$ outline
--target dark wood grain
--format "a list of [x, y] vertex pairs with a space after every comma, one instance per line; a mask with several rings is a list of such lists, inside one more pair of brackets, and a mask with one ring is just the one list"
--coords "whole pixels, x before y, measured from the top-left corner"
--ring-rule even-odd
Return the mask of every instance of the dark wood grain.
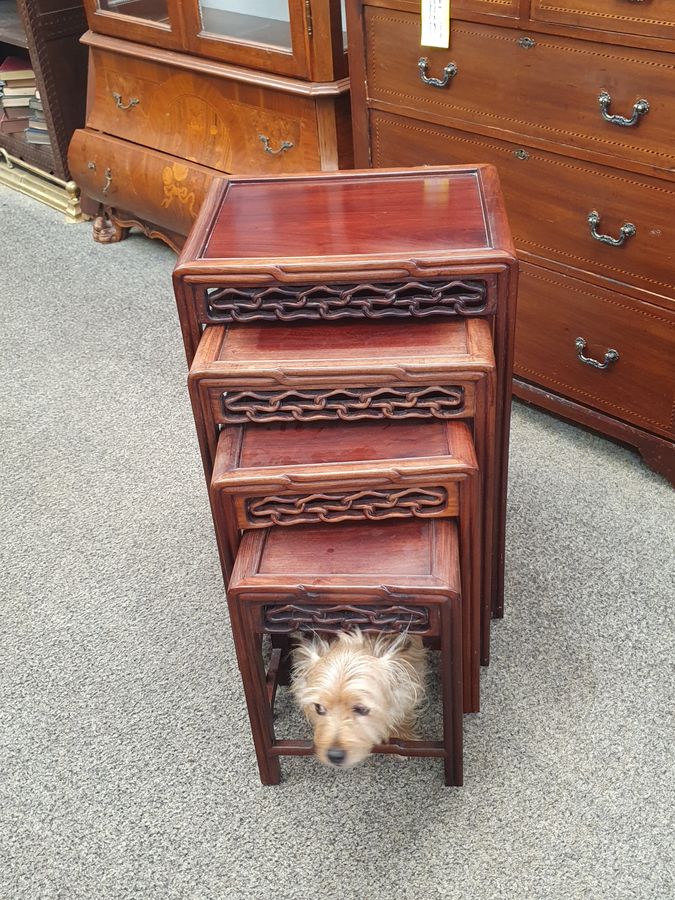
[[[662, 471], [666, 452], [658, 435], [673, 434], [666, 410], [670, 400], [669, 363], [666, 367], [666, 394], [655, 399], [664, 347], [668, 344], [675, 299], [675, 258], [670, 240], [673, 168], [672, 128], [674, 108], [675, 36], [670, 5], [663, 0], [638, 4], [618, 0], [554, 2], [524, 0], [516, 6], [459, 0], [454, 6], [450, 50], [420, 48], [417, 38], [418, 6], [413, 0], [349, 0], [347, 7], [352, 44], [351, 71], [356, 86], [353, 119], [356, 163], [379, 166], [460, 163], [481, 159], [498, 167], [520, 259], [550, 271], [549, 284], [538, 278], [536, 290], [528, 285], [518, 321], [528, 332], [519, 338], [519, 376], [534, 389], [529, 397], [557, 396], [559, 405], [587, 406], [584, 415], [613, 434], [616, 422], [624, 421], [623, 435]], [[630, 366], [622, 366], [602, 382], [581, 368], [575, 373], [556, 353], [548, 354], [547, 335], [585, 321], [579, 292], [571, 292], [571, 305], [561, 285], [569, 277], [588, 286], [590, 327], [598, 329], [602, 308], [611, 310], [606, 323], [622, 336]], [[421, 54], [428, 57], [433, 75], [452, 57], [459, 74], [443, 90], [421, 83], [415, 68]], [[598, 99], [601, 89], [611, 94], [610, 113], [629, 117], [638, 98], [649, 101], [650, 109], [634, 126], [622, 127], [602, 119]], [[587, 217], [594, 210], [600, 214], [600, 233], [617, 238], [624, 223], [635, 225], [635, 235], [618, 248], [593, 239]], [[518, 12], [518, 29], [507, 17]], [[659, 447], [654, 456], [642, 448]], [[493, 65], [503, 74], [493, 78]]]
[[[195, 240], [183, 250], [173, 275], [184, 336], [189, 332], [185, 350], [191, 363], [200, 337], [199, 316], [203, 289], [216, 286], [308, 283], [310, 279], [318, 283], [405, 280], [480, 275], [489, 282], [489, 302], [496, 303], [497, 295], [508, 294], [515, 262], [515, 252], [503, 207], [497, 175], [491, 167], [475, 166], [371, 171], [264, 179], [231, 178], [213, 187], [208, 209], [195, 223]], [[279, 220], [282, 236], [270, 235], [266, 204], [258, 205], [255, 215], [244, 216], [250, 234], [266, 233], [270, 238], [264, 252], [287, 249], [289, 257], [260, 257], [262, 243], [249, 239], [250, 250], [244, 249], [246, 240], [233, 234], [233, 256], [223, 240], [219, 251], [228, 255], [212, 257], [219, 240], [213, 221], [235, 184], [243, 197], [250, 186], [256, 198], [269, 188], [271, 205], [276, 192], [290, 190], [299, 202], [303, 184], [334, 186], [339, 193], [341, 182], [361, 185], [366, 196], [376, 181], [381, 207], [398, 208], [395, 200], [383, 196], [404, 190], [408, 179], [427, 185], [430, 196], [447, 188], [449, 178], [458, 178], [466, 186], [473, 181], [474, 189], [463, 194], [469, 206], [452, 203], [454, 217], [441, 218], [434, 231], [427, 218], [430, 209], [439, 209], [438, 198], [430, 202], [430, 206], [408, 210], [395, 219], [389, 214], [381, 222], [398, 231], [401, 247], [397, 252], [388, 233], [379, 226], [360, 248], [348, 236], [340, 237], [342, 249], [353, 248], [354, 254], [340, 255], [337, 247], [325, 256], [299, 256], [299, 245]], [[312, 238], [312, 233], [326, 228], [325, 216], [305, 191], [304, 198], [317, 218], [314, 230], [309, 227], [299, 207], [295, 209], [294, 234], [306, 236], [305, 250], [318, 253], [326, 247], [323, 238]], [[468, 248], [464, 223], [476, 222], [484, 215], [483, 246]], [[503, 345], [504, 326], [498, 315], [496, 346]], [[425, 231], [431, 243], [425, 250], [414, 235]], [[373, 226], [369, 207], [364, 204], [363, 218]], [[366, 235], [365, 225], [356, 225], [359, 234]], [[232, 228], [225, 223], [225, 233]]]
[[[185, 4], [168, 0], [166, 20], [131, 15], [99, 9], [95, 0], [86, 0], [90, 30], [81, 40], [91, 53], [86, 129], [79, 142], [105, 135], [119, 139], [119, 145], [109, 145], [108, 166], [122, 174], [131, 161], [133, 170], [130, 181], [117, 177], [115, 203], [99, 198], [100, 190], [89, 195], [91, 180], [87, 161], [75, 160], [74, 177], [85, 186], [83, 204], [97, 212], [104, 212], [110, 225], [94, 228], [94, 239], [104, 243], [125, 238], [129, 225], [139, 227], [148, 237], [159, 237], [175, 249], [183, 243], [194, 216], [204, 201], [209, 181], [226, 172], [273, 174], [316, 170], [329, 171], [353, 165], [349, 88], [342, 48], [334, 51], [333, 38], [340, 41], [336, 0], [311, 0], [318, 26], [309, 48], [305, 29], [305, 7], [302, 0], [292, 0], [293, 53], [271, 52], [270, 48], [202, 35], [197, 0]], [[166, 184], [156, 166], [156, 153], [170, 154], [179, 174], [168, 173]], [[210, 168], [208, 179], [194, 177], [200, 166]], [[190, 208], [190, 221], [175, 208], [182, 203]]]
[[186, 39], [181, 11], [181, 0], [163, 0], [161, 8], [162, 12], [158, 13], [156, 4], [148, 3], [145, 19], [142, 5], [134, 12], [132, 4], [131, 15], [117, 14], [100, 6], [98, 0], [84, 0], [89, 28], [94, 32], [148, 45], [152, 47], [179, 49], [185, 45]]
[[432, 457], [447, 454], [459, 456], [465, 448], [455, 449], [457, 442], [467, 439], [466, 425], [437, 421], [412, 425], [386, 422], [358, 423], [348, 428], [338, 429], [332, 425], [319, 425], [282, 424], [243, 429], [239, 466], [250, 468], [265, 467], [311, 466], [334, 463], [336, 459], [335, 442], [339, 439], [340, 459], [346, 462], [365, 459], [378, 460], [386, 459], [391, 460]]
[[[280, 779], [279, 755], [305, 755], [308, 744], [296, 741], [277, 741], [274, 731], [273, 709], [269, 701], [270, 691], [260, 652], [259, 634], [264, 631], [265, 611], [294, 602], [332, 609], [341, 603], [366, 610], [390, 609], [393, 603], [429, 611], [429, 633], [440, 639], [444, 742], [408, 742], [400, 746], [406, 755], [443, 757], [446, 784], [462, 785], [462, 663], [461, 640], [462, 614], [460, 605], [458, 539], [450, 520], [417, 521], [363, 526], [348, 525], [290, 529], [278, 528], [248, 532], [244, 538], [228, 593], [228, 604], [262, 783], [276, 784]], [[380, 560], [390, 558], [394, 565], [382, 568]], [[313, 555], [307, 555], [306, 543], [312, 544]]]
[[[615, 48], [550, 36], [527, 51], [519, 46], [520, 31], [453, 21], [452, 50], [420, 48], [418, 38], [420, 27], [419, 17], [365, 6], [365, 29], [372, 37], [366, 48], [369, 104], [389, 113], [408, 110], [411, 115], [441, 124], [468, 128], [493, 137], [517, 140], [519, 135], [565, 146], [571, 156], [583, 150], [605, 163], [620, 164], [648, 174], [658, 169], [663, 176], [673, 178], [672, 168], [675, 158], [669, 138], [675, 122], [673, 110], [673, 58], [667, 54]], [[597, 98], [602, 89], [609, 91], [613, 104], [612, 111], [629, 115], [635, 100], [645, 96], [652, 108], [637, 128], [620, 129], [602, 119]], [[458, 73], [446, 90], [426, 86], [419, 78], [418, 61], [421, 55], [429, 59], [431, 74], [439, 75], [450, 60], [458, 66]], [[500, 77], [504, 71], [516, 72], [521, 65], [527, 65], [528, 78], [520, 80], [518, 92], [514, 92], [511, 79]], [[564, 84], [564, 104], [550, 86], [552, 82]], [[565, 77], [574, 70], [574, 80]]]
[[[304, 171], [321, 168], [315, 98], [222, 77], [222, 73], [207, 75], [197, 71], [169, 66], [162, 60], [155, 61], [145, 48], [138, 47], [138, 55], [134, 56], [104, 49], [90, 42], [95, 88], [87, 115], [87, 126], [129, 141], [225, 172], [272, 174], [288, 171]], [[284, 140], [293, 143], [292, 148], [277, 155], [266, 153], [259, 134], [265, 135], [276, 150]], [[115, 102], [113, 93], [119, 94], [126, 105], [132, 98], [139, 102], [130, 109], [120, 109]]]
[[[295, 506], [290, 512], [283, 493], [241, 492], [229, 509], [212, 498], [227, 584], [230, 580], [232, 560], [241, 556], [240, 527], [251, 528], [268, 520], [290, 524], [293, 516], [322, 515], [318, 492], [331, 507], [330, 515], [351, 520], [356, 509], [368, 517], [370, 529], [382, 527], [376, 512], [386, 508], [395, 515], [409, 514], [411, 501], [417, 521], [428, 521], [420, 504], [446, 502], [437, 491], [447, 491], [447, 509], [433, 509], [433, 516], [456, 508], [463, 532], [461, 559], [466, 601], [463, 628], [466, 710], [478, 709], [478, 665], [489, 660], [489, 612], [500, 613], [503, 587], [504, 530], [513, 322], [516, 286], [515, 256], [496, 174], [490, 166], [467, 166], [262, 179], [234, 178], [216, 185], [173, 274], [188, 360], [200, 344], [188, 379], [207, 478], [213, 469], [219, 425], [240, 421], [262, 422], [270, 410], [281, 421], [301, 404], [308, 408], [329, 401], [316, 392], [380, 390], [423, 389], [457, 392], [462, 401], [450, 414], [473, 420], [473, 439], [483, 475], [482, 485], [466, 471], [454, 486], [452, 479], [403, 484], [429, 492], [412, 498], [371, 482], [372, 460], [360, 471], [354, 462], [345, 471], [349, 487], [339, 494], [337, 470], [298, 491], [299, 479], [306, 479], [310, 466], [299, 466], [299, 473], [283, 472]], [[249, 323], [207, 328], [221, 303], [233, 319], [238, 293], [243, 307], [255, 307], [264, 292], [294, 300], [312, 284], [320, 292], [337, 284], [341, 298], [352, 285], [410, 286], [449, 276], [484, 281], [486, 301], [481, 318], [425, 319], [407, 322]], [[218, 491], [240, 466], [241, 450], [231, 429], [224, 431]], [[303, 530], [308, 561], [319, 551], [304, 523], [282, 531]], [[417, 393], [408, 406], [417, 414], [425, 403]], [[294, 223], [293, 232], [281, 229], [284, 210]], [[269, 473], [244, 476], [262, 486]], [[361, 487], [372, 492], [364, 498], [353, 496]], [[481, 519], [485, 522], [485, 541], [481, 541]]]
[[[123, 210], [118, 219], [126, 221], [128, 217], [146, 224], [151, 232], [153, 224], [161, 230], [157, 235], [170, 243], [173, 235], [184, 235], [189, 231], [199, 210], [201, 200], [215, 175], [211, 169], [156, 151], [145, 150], [141, 155], [132, 144], [89, 129], [81, 129], [76, 132], [70, 145], [69, 160], [72, 170], [77, 172], [81, 187], [89, 196], [112, 211]], [[127, 204], [131, 198], [133, 214]]]
[[[535, 0], [456, 0], [452, 5], [452, 17], [463, 21], [492, 25], [513, 27], [515, 19], [524, 35], [555, 35], [631, 48], [640, 48], [670, 52], [675, 51], [675, 41], [667, 16], [653, 17], [649, 12], [656, 1], [662, 9], [670, 6], [669, 0], [644, 0], [640, 3], [633, 0], [601, 0], [610, 4], [614, 12], [614, 16], [608, 16], [601, 10], [598, 16], [596, 0], [582, 0], [585, 8], [592, 6], [596, 14], [586, 15], [582, 26], [564, 21], [561, 14], [559, 21], [548, 21], [536, 14]], [[415, 0], [368, 0], [369, 6], [401, 11], [419, 15], [419, 2]], [[561, 13], [565, 11], [565, 4], [556, 4], [555, 9]], [[347, 9], [352, 4], [352, 0], [348, 0]], [[663, 35], [659, 37], [652, 36], [658, 32]], [[635, 4], [628, 8], [627, 3]]]
[[[519, 304], [519, 325], [516, 343], [515, 373], [520, 377], [557, 392], [668, 439], [675, 441], [675, 311], [660, 309], [611, 291], [589, 285], [575, 278], [559, 275], [541, 267], [522, 264]], [[607, 349], [616, 349], [619, 354], [619, 360], [601, 371], [578, 360], [575, 339], [583, 337], [589, 344], [584, 354], [602, 362]], [[546, 330], [540, 327], [544, 316], [547, 323]]]
[[[466, 713], [479, 710], [480, 616], [489, 616], [489, 602], [481, 603], [482, 540], [479, 475], [471, 431], [465, 422], [438, 422], [403, 424], [386, 427], [369, 425], [295, 426], [228, 428], [221, 432], [211, 485], [211, 496], [217, 532], [236, 542], [230, 554], [235, 557], [240, 542], [232, 523], [245, 530], [275, 524], [298, 528], [315, 521], [317, 528], [303, 527], [304, 541], [293, 566], [315, 566], [319, 575], [323, 564], [331, 565], [331, 573], [360, 572], [353, 561], [356, 545], [372, 536], [378, 541], [395, 532], [379, 531], [391, 519], [455, 516], [459, 533], [462, 559], [464, 707]], [[404, 574], [409, 566], [418, 572], [423, 562], [414, 556], [416, 532], [413, 528], [409, 549], [401, 550], [400, 558], [368, 559], [371, 571], [381, 565], [381, 573]], [[341, 545], [325, 551], [321, 528], [337, 522], [353, 523], [360, 518], [366, 526], [350, 525], [336, 533]], [[277, 568], [277, 546], [284, 546], [284, 538], [273, 530], [265, 546], [272, 559], [261, 559], [261, 572]], [[328, 556], [315, 560], [316, 542]], [[402, 529], [400, 538], [406, 542], [409, 534]]]
[[[463, 390], [463, 403], [455, 410], [458, 416], [475, 418], [474, 438], [484, 479], [485, 565], [494, 565], [494, 574], [487, 572], [483, 575], [484, 596], [493, 593], [495, 610], [499, 612], [503, 571], [503, 523], [505, 513], [499, 443], [506, 440], [507, 420], [503, 417], [501, 438], [495, 439], [497, 415], [504, 417], [510, 389], [507, 378], [500, 388], [505, 399], [497, 403], [492, 333], [485, 319], [461, 319], [416, 322], [414, 329], [400, 322], [269, 325], [207, 329], [190, 372], [189, 383], [205, 470], [209, 478], [214, 462], [218, 426], [236, 420], [224, 410], [224, 391], [231, 400], [240, 390], [259, 400], [248, 404], [251, 419], [264, 420], [252, 412], [280, 401], [297, 410], [298, 391], [317, 391], [326, 386], [331, 394], [337, 385], [362, 391], [371, 384], [377, 391], [388, 386], [405, 390], [405, 384], [420, 390], [426, 385], [440, 385]], [[509, 294], [499, 310], [496, 330], [503, 355], [511, 341], [508, 308], [513, 302], [513, 294]], [[489, 660], [489, 617], [483, 617], [482, 662]], [[189, 333], [195, 310], [190, 304], [187, 317], [181, 316], [184, 327]], [[177, 294], [180, 302], [187, 285], [177, 273]], [[199, 240], [193, 235], [190, 253]], [[237, 407], [246, 409], [247, 404], [240, 400]], [[507, 291], [516, 290], [513, 281]], [[246, 414], [235, 419], [245, 422]]]
[[[440, 175], [420, 173], [413, 176], [364, 179], [346, 176], [339, 179], [313, 179], [279, 182], [271, 191], [268, 185], [233, 181], [229, 187], [204, 254], [207, 259], [330, 257], [354, 255], [436, 253], [440, 258], [446, 250], [457, 256], [462, 251], [478, 251], [490, 248], [476, 174], [469, 171]], [[410, 220], [410, 210], [416, 211], [414, 225]], [[249, 240], [254, 232], [257, 240]]]
[[[612, 288], [620, 281], [623, 289], [652, 303], [656, 294], [665, 299], [656, 302], [672, 303], [673, 272], [675, 268], [675, 228], [671, 211], [675, 203], [675, 186], [658, 179], [627, 173], [535, 149], [389, 114], [374, 110], [369, 114], [374, 166], [413, 165], [423, 158], [433, 165], [448, 161], [463, 163], [479, 157], [498, 169], [515, 241], [521, 258], [572, 267]], [[619, 248], [600, 243], [592, 237], [587, 215], [594, 210], [600, 211], [601, 219], [600, 231], [618, 237], [622, 225], [628, 221], [636, 226], [636, 235]], [[532, 214], [532, 185], [556, 184], [557, 190], [541, 190], [537, 197], [537, 215]]]
[[614, 33], [665, 38], [672, 41], [675, 28], [675, 11], [670, 0], [651, 0], [642, 6], [637, 5], [629, 6], [616, 0], [567, 0], [563, 2], [544, 0], [532, 0], [532, 16], [535, 21], [574, 26], [578, 28], [602, 28]]

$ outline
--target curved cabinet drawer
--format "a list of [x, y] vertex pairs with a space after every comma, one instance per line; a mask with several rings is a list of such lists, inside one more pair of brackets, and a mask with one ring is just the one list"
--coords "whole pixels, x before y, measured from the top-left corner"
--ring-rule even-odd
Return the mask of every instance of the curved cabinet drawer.
[[88, 127], [185, 159], [199, 162], [223, 172], [270, 174], [320, 169], [321, 163], [314, 100], [280, 91], [208, 75], [92, 48], [93, 90], [87, 121]]
[[76, 131], [70, 145], [68, 158], [71, 172], [84, 193], [104, 205], [131, 212], [138, 218], [164, 227], [175, 234], [188, 235], [211, 181], [219, 175], [211, 169], [84, 129]]
[[[471, 163], [477, 159], [494, 165], [498, 170], [515, 242], [519, 250], [664, 296], [672, 297], [675, 283], [675, 185], [554, 154], [371, 110], [370, 129], [374, 166]], [[612, 246], [593, 237], [588, 217], [593, 210], [598, 212], [601, 221], [594, 229], [598, 234], [621, 240], [621, 226], [635, 225], [635, 235], [625, 237], [622, 246]]]
[[[672, 137], [675, 126], [675, 55], [616, 47], [505, 28], [453, 21], [450, 50], [419, 47], [419, 16], [367, 6], [365, 12], [367, 85], [369, 104], [393, 112], [404, 111], [428, 121], [458, 125], [514, 140], [518, 134], [577, 150], [582, 149], [662, 170], [675, 169], [675, 148]], [[604, 120], [599, 99], [602, 90], [611, 98], [604, 106], [605, 114], [632, 117], [637, 101], [648, 100], [649, 111], [636, 117], [637, 125], [623, 126]], [[425, 83], [423, 78], [447, 81], [443, 87]], [[451, 63], [457, 68], [454, 77], [447, 68]], [[418, 61], [428, 60], [422, 71]]]
[[585, 28], [593, 28], [617, 33], [675, 39], [675, 8], [671, 0], [649, 0], [649, 2], [639, 2], [628, 0], [552, 0], [533, 0], [531, 8], [532, 20], [556, 24], [562, 24]]
[[[522, 263], [520, 271], [514, 371], [517, 376], [622, 420], [670, 438], [675, 437], [675, 315], [671, 312], [536, 266]], [[607, 367], [602, 369], [580, 359], [578, 353]], [[586, 345], [579, 350], [576, 345], [577, 338], [582, 338]], [[614, 362], [609, 351], [617, 351], [618, 359]]]

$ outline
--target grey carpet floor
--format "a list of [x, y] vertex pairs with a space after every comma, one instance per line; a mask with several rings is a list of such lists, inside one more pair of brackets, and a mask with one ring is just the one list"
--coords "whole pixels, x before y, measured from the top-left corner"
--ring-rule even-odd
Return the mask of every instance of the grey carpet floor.
[[[259, 784], [232, 644], [185, 384], [185, 364], [169, 279], [174, 257], [163, 245], [138, 236], [108, 248], [93, 244], [88, 225], [67, 225], [57, 213], [0, 187], [2, 534], [0, 682], [0, 897], [4, 900], [166, 900], [245, 900], [518, 898], [671, 898], [675, 895], [673, 845], [673, 601], [675, 542], [673, 491], [630, 451], [521, 405], [514, 409], [509, 507], [506, 618], [493, 627], [493, 660], [482, 681], [482, 713], [465, 719], [465, 788], [445, 789], [438, 762], [377, 758], [348, 773], [333, 773], [306, 759], [283, 761], [284, 782], [274, 789]], [[289, 703], [282, 703], [280, 728], [294, 720]]]

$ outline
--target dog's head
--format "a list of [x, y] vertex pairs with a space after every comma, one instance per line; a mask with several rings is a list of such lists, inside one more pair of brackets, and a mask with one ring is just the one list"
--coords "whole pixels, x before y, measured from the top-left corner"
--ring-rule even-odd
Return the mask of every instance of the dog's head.
[[329, 643], [319, 637], [303, 640], [294, 651], [293, 692], [314, 729], [315, 753], [324, 764], [345, 767], [353, 766], [368, 755], [374, 745], [385, 741], [409, 720], [423, 692], [424, 657], [420, 642], [414, 643], [405, 636], [369, 636], [357, 631], [340, 634], [336, 640]]

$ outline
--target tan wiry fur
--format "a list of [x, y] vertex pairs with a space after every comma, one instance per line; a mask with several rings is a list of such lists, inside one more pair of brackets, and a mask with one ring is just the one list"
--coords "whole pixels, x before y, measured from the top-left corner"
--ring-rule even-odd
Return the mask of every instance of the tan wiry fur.
[[[341, 634], [330, 643], [317, 636], [302, 641], [294, 650], [293, 693], [314, 728], [315, 755], [327, 765], [334, 764], [327, 752], [344, 751], [344, 759], [336, 763], [343, 767], [352, 766], [366, 758], [375, 744], [386, 742], [390, 738], [415, 739], [414, 728], [417, 707], [423, 697], [426, 671], [426, 654], [420, 638], [403, 635], [367, 635], [357, 631]], [[367, 710], [367, 714], [357, 714], [355, 710]], [[316, 703], [324, 713], [316, 712]]]

